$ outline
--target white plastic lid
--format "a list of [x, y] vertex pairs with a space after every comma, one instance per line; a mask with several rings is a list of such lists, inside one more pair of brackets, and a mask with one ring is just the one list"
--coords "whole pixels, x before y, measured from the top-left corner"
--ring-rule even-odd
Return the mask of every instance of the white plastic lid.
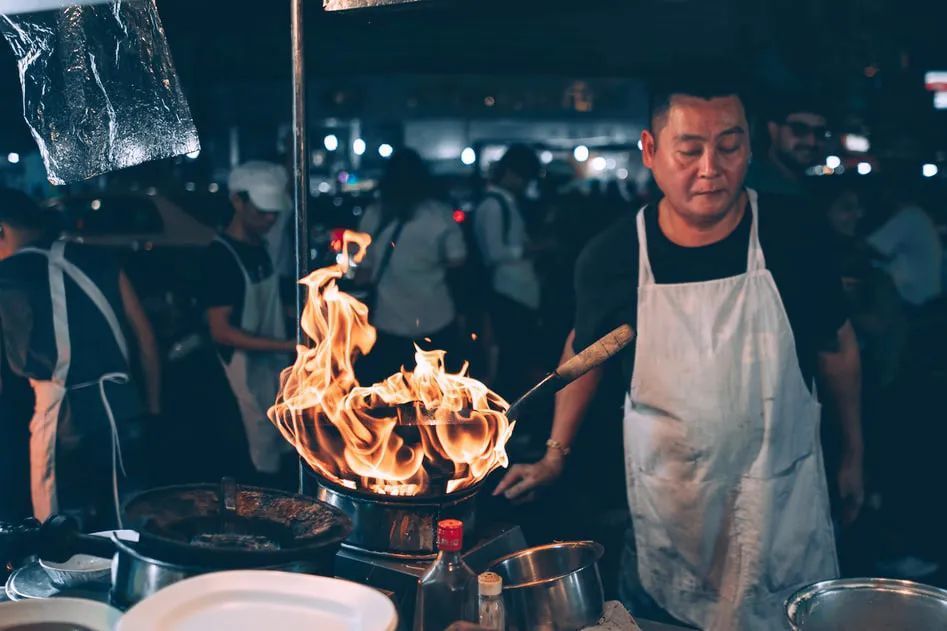
[[503, 584], [501, 576], [493, 572], [483, 572], [478, 578], [479, 593], [483, 596], [497, 596], [501, 594]]

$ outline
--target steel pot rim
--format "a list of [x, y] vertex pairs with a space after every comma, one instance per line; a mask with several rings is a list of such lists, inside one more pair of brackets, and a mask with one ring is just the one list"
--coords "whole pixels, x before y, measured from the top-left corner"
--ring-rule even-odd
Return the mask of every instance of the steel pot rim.
[[931, 597], [947, 602], [947, 590], [916, 582], [900, 579], [862, 577], [858, 578], [831, 579], [818, 582], [802, 587], [788, 597], [785, 603], [785, 607], [788, 620], [793, 629], [798, 629], [797, 618], [803, 606], [816, 595], [836, 591], [842, 591], [864, 589], [870, 588], [877, 591], [897, 593]]
[[532, 588], [556, 582], [566, 577], [577, 573], [596, 565], [601, 559], [604, 554], [604, 548], [600, 543], [590, 540], [581, 541], [556, 542], [528, 548], [508, 554], [490, 563], [490, 571], [494, 571], [501, 564], [510, 559], [523, 556], [528, 553], [532, 553], [551, 549], [574, 548], [587, 548], [593, 551], [594, 558], [581, 566], [553, 577], [548, 577], [521, 583], [503, 585], [503, 592], [520, 590]]
[[[119, 542], [117, 546], [130, 552], [142, 560], [172, 569], [203, 569], [216, 564], [223, 568], [246, 565], [263, 566], [291, 562], [308, 554], [341, 544], [353, 531], [353, 522], [345, 512], [334, 506], [311, 496], [269, 488], [238, 484], [239, 491], [249, 491], [292, 499], [307, 503], [320, 503], [322, 509], [334, 513], [336, 521], [328, 531], [312, 537], [305, 537], [295, 540], [293, 546], [276, 550], [232, 550], [202, 547], [154, 533], [145, 528], [136, 528], [140, 535], [139, 546], [152, 546], [168, 551], [169, 556], [192, 553], [209, 560], [195, 566], [156, 559], [142, 553], [135, 547]], [[135, 502], [145, 500], [147, 496], [170, 492], [184, 492], [198, 490], [219, 490], [218, 483], [191, 483], [150, 488], [134, 494], [123, 503], [123, 513]]]

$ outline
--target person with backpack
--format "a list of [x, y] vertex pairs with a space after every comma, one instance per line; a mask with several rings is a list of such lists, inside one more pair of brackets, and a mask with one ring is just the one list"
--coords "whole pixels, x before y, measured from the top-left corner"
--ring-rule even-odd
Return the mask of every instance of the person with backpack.
[[529, 367], [533, 352], [529, 341], [536, 338], [541, 294], [539, 278], [530, 255], [530, 243], [525, 220], [518, 201], [540, 174], [540, 163], [533, 150], [523, 144], [512, 144], [496, 164], [484, 197], [474, 212], [474, 230], [481, 260], [489, 277], [490, 289], [487, 299], [494, 340], [498, 350], [497, 371], [492, 388], [504, 396], [512, 399], [522, 393], [529, 384], [530, 374]]
[[379, 185], [380, 201], [366, 209], [358, 229], [373, 236], [362, 265], [370, 279], [369, 317], [378, 334], [373, 350], [357, 366], [360, 381], [367, 384], [381, 380], [398, 371], [401, 365], [413, 370], [416, 344], [426, 350], [446, 350], [448, 367], [457, 369], [461, 364], [457, 310], [450, 286], [451, 272], [462, 267], [468, 255], [462, 231], [452, 217], [450, 207], [435, 198], [432, 181], [427, 165], [415, 150], [404, 148], [396, 151], [389, 159]]

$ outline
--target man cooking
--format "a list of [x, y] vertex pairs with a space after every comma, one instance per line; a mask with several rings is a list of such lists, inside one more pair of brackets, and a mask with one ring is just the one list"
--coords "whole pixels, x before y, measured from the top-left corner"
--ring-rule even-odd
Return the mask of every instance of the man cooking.
[[279, 288], [279, 278], [266, 248], [265, 236], [277, 222], [280, 213], [288, 212], [291, 206], [286, 190], [287, 177], [284, 169], [277, 164], [254, 161], [236, 167], [229, 176], [228, 185], [234, 213], [230, 224], [208, 247], [203, 261], [204, 285], [203, 290], [208, 326], [238, 405], [254, 469], [263, 476], [274, 476], [280, 473], [284, 455], [292, 449], [266, 417], [266, 411], [276, 400], [281, 369], [290, 364], [289, 356], [295, 349], [294, 341], [288, 340]]
[[[859, 402], [860, 362], [853, 330], [844, 313], [841, 282], [805, 214], [789, 212], [743, 185], [750, 154], [747, 119], [740, 93], [732, 84], [705, 77], [660, 85], [652, 94], [650, 128], [642, 133], [643, 159], [664, 196], [590, 242], [576, 268], [577, 312], [567, 358], [624, 321], [637, 330], [635, 346], [627, 350], [623, 365], [629, 380], [624, 416], [627, 489], [634, 531], [623, 557], [621, 598], [636, 616], [679, 621], [712, 630], [784, 628], [783, 601], [798, 586], [839, 575], [819, 433], [820, 407], [815, 388], [816, 378], [841, 419], [845, 450], [836, 481], [850, 521], [862, 503], [862, 445]], [[599, 367], [558, 394], [552, 430], [542, 461], [512, 467], [495, 492], [519, 499], [560, 476], [571, 443], [603, 373]]]

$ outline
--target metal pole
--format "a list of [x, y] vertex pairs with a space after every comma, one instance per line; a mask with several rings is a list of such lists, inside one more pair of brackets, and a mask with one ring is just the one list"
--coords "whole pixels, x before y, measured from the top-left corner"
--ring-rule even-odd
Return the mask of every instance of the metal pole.
[[[294, 201], [296, 237], [295, 250], [297, 279], [303, 279], [309, 272], [309, 226], [308, 209], [309, 187], [309, 161], [306, 108], [306, 82], [304, 56], [304, 25], [303, 18], [304, 0], [290, 0], [291, 6], [293, 121]], [[297, 329], [296, 334], [297, 344], [305, 345], [305, 337], [301, 325], [301, 316], [306, 297], [304, 286], [298, 285], [296, 295]]]
[[[304, 0], [290, 0], [291, 6], [292, 74], [293, 104], [293, 144], [295, 229], [296, 234], [295, 247], [297, 280], [303, 278], [309, 273], [309, 230], [308, 209], [309, 187], [309, 161], [306, 108], [306, 82], [304, 58]], [[301, 324], [301, 317], [306, 297], [304, 285], [297, 285], [296, 300], [297, 327], [296, 338], [298, 346], [307, 344]], [[298, 492], [302, 494], [304, 470], [304, 462], [300, 457], [298, 471]]]

